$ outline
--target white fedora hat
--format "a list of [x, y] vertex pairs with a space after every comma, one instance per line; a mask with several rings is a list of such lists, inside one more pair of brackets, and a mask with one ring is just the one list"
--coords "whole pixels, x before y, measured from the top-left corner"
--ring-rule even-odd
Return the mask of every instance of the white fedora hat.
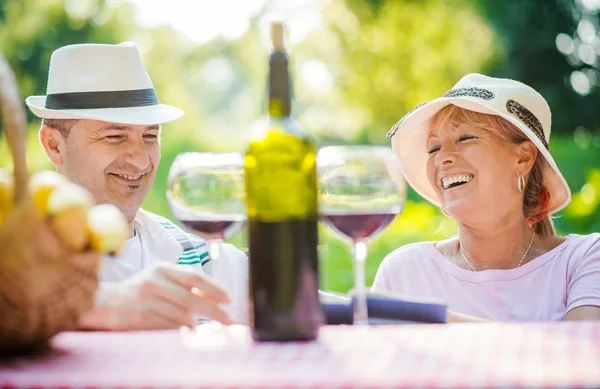
[[544, 184], [550, 195], [549, 215], [559, 211], [569, 204], [571, 197], [570, 189], [552, 157], [548, 149], [551, 127], [551, 115], [549, 107], [544, 98], [532, 88], [516, 80], [489, 77], [481, 74], [469, 74], [464, 77], [449, 91], [442, 96], [430, 102], [419, 105], [409, 112], [393, 126], [388, 135], [392, 143], [392, 148], [399, 162], [400, 168], [408, 182], [416, 192], [435, 205], [440, 206], [439, 200], [428, 180], [426, 172], [426, 162], [429, 156], [426, 149], [426, 144], [429, 133], [430, 119], [443, 108], [451, 104], [472, 111], [499, 116], [513, 124], [522, 131], [535, 145], [548, 163], [543, 173]]
[[117, 45], [101, 44], [79, 44], [62, 47], [53, 52], [50, 62], [46, 96], [29, 96], [26, 100], [26, 104], [37, 117], [48, 119], [91, 119], [109, 122], [137, 125], [149, 125], [167, 123], [183, 117], [183, 111], [175, 107], [160, 104], [151, 80], [144, 67], [137, 44], [130, 42], [125, 42]]

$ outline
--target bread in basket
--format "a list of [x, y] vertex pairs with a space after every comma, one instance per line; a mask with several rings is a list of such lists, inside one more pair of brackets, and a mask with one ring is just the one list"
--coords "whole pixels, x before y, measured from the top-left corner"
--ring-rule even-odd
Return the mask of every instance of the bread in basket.
[[[53, 221], [43, 214], [34, 203], [28, 184], [28, 174], [25, 159], [25, 140], [26, 122], [24, 110], [14, 75], [6, 60], [0, 52], [0, 101], [2, 128], [7, 137], [14, 165], [14, 205], [7, 206], [5, 198], [1, 209], [13, 209], [0, 223], [0, 354], [14, 354], [45, 346], [52, 336], [61, 331], [77, 329], [79, 316], [92, 307], [96, 289], [98, 285], [97, 274], [99, 263], [99, 251], [90, 249], [97, 241], [92, 240], [83, 250], [75, 250], [65, 243], [64, 234], [59, 234]], [[81, 225], [71, 228], [81, 229]]]

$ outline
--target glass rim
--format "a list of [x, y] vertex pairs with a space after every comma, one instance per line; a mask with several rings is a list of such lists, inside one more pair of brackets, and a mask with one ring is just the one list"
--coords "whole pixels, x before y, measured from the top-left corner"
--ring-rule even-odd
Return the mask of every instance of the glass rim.
[[396, 160], [395, 154], [390, 146], [380, 145], [334, 145], [330, 146], [326, 146], [319, 149], [317, 153], [317, 163], [332, 160], [337, 156], [342, 156], [351, 155], [359, 157], [382, 157], [388, 159]]
[[189, 152], [184, 152], [177, 154], [169, 168], [168, 178], [169, 186], [173, 181], [174, 179], [180, 175], [180, 172], [188, 168], [201, 167], [213, 168], [223, 166], [239, 167], [243, 172], [244, 162], [244, 156], [239, 152], [202, 152], [193, 151]]
[[241, 152], [206, 152], [191, 151], [187, 152], [184, 152], [177, 154], [172, 163], [183, 160], [195, 160], [202, 162], [202, 166], [215, 166], [229, 164], [233, 165], [238, 164], [243, 165], [244, 158]]

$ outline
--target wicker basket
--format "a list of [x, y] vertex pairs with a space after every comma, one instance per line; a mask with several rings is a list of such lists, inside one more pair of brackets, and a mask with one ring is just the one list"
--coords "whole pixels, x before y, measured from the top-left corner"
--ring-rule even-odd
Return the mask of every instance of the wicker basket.
[[13, 157], [15, 182], [15, 209], [0, 227], [0, 354], [13, 354], [45, 346], [51, 337], [61, 331], [75, 329], [81, 314], [92, 307], [97, 285], [98, 254], [69, 252], [52, 230], [49, 224], [34, 206], [27, 186], [28, 176], [25, 158], [25, 141], [26, 121], [24, 109], [13, 72], [0, 52], [0, 102], [2, 122]]

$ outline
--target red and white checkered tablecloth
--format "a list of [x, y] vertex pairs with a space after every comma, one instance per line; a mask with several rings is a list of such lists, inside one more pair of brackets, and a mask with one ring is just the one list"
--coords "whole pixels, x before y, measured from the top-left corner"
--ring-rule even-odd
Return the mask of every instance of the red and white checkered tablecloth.
[[8, 362], [0, 362], [0, 388], [85, 388], [156, 389], [198, 388], [360, 388], [401, 387], [439, 388], [470, 387], [600, 387], [600, 322], [566, 322], [542, 324], [474, 324], [385, 326], [364, 328], [347, 326], [323, 327], [317, 342], [280, 344], [272, 343], [256, 344], [250, 340], [247, 329], [238, 327], [211, 338], [195, 332], [165, 331], [108, 333], [98, 332], [75, 332], [61, 334], [54, 339], [52, 352], [36, 359], [18, 359]]

